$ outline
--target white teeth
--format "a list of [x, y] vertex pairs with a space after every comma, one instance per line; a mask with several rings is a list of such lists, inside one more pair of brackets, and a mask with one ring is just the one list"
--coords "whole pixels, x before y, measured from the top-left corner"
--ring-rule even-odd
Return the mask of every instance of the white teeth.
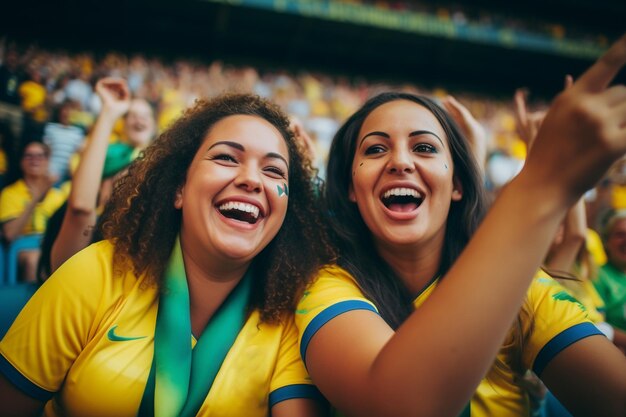
[[383, 194], [383, 198], [388, 198], [393, 195], [394, 196], [411, 196], [416, 198], [420, 198], [420, 196], [417, 190], [409, 188], [404, 188], [396, 187], [398, 188], [393, 188], [387, 191]]
[[219, 206], [218, 209], [221, 211], [233, 210], [237, 210], [249, 213], [251, 213], [255, 219], [259, 217], [259, 208], [256, 206], [251, 204], [240, 202], [228, 202]]

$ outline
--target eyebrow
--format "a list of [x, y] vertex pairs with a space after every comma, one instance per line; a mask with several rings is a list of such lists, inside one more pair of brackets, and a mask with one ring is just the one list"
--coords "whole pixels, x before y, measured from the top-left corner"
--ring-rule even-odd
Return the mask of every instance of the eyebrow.
[[[444, 148], [445, 146], [442, 140], [438, 135], [431, 131], [425, 130], [417, 130], [409, 133], [408, 137], [412, 137], [427, 134], [431, 135], [437, 138]], [[360, 147], [365, 139], [370, 136], [380, 136], [390, 140], [390, 135], [384, 132], [379, 131], [375, 131], [367, 134], [360, 140], [359, 147]]]
[[[236, 142], [230, 141], [218, 141], [211, 145], [208, 149], [209, 150], [219, 145], [225, 145], [233, 148], [243, 152], [245, 151], [245, 147], [241, 144]], [[266, 158], [270, 158], [279, 159], [285, 163], [288, 168], [289, 164], [285, 158], [281, 155], [274, 152], [270, 152], [265, 155]]]

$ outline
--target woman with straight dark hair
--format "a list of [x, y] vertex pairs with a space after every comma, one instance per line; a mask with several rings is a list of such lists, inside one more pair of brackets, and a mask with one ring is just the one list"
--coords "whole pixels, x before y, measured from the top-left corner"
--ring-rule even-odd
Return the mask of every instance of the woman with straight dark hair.
[[371, 99], [342, 125], [334, 138], [329, 155], [325, 202], [338, 253], [338, 262], [322, 269], [297, 306], [296, 321], [300, 334], [300, 353], [314, 382], [337, 409], [351, 416], [480, 416], [519, 416], [530, 412], [515, 379], [530, 367], [537, 372], [556, 396], [577, 415], [625, 416], [626, 412], [626, 358], [586, 319], [584, 311], [548, 277], [533, 278], [565, 213], [626, 150], [626, 87], [606, 87], [626, 60], [626, 35], [573, 85], [556, 99], [542, 126], [522, 171], [501, 193], [484, 219], [485, 205], [481, 176], [468, 146], [449, 116], [428, 98], [400, 93], [385, 93]]

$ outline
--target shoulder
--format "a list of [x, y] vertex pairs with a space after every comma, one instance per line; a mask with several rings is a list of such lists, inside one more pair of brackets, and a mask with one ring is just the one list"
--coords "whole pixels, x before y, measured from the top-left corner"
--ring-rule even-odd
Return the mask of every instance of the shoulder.
[[566, 307], [582, 314], [586, 319], [586, 308], [564, 287], [557, 281], [544, 272], [540, 270], [535, 276], [527, 293], [528, 299], [535, 312], [539, 311], [549, 305], [551, 309], [561, 309]]
[[305, 291], [298, 305], [298, 310], [310, 310], [312, 306], [327, 306], [350, 300], [361, 300], [373, 305], [365, 296], [359, 287], [355, 279], [349, 272], [337, 265], [326, 265], [319, 270], [313, 281]]
[[358, 286], [352, 275], [342, 268], [336, 265], [327, 265], [320, 269], [315, 280], [305, 291], [297, 306], [295, 317], [295, 322], [302, 340], [301, 348], [304, 352], [311, 337], [323, 326], [334, 318], [346, 312], [358, 310], [367, 310], [378, 314], [378, 310], [372, 302], [368, 300]]
[[564, 348], [586, 337], [599, 333], [588, 317], [587, 309], [559, 283], [541, 271], [535, 277], [529, 289], [527, 299], [531, 310], [532, 330], [523, 355], [526, 359], [526, 363], [533, 364], [533, 369], [539, 376], [546, 365]]
[[2, 195], [6, 195], [19, 193], [23, 193], [27, 192], [27, 188], [23, 180], [21, 179], [20, 179], [8, 185], [2, 190]]
[[82, 286], [89, 284], [95, 284], [94, 279], [97, 277], [112, 277], [112, 264], [114, 248], [113, 244], [109, 241], [104, 240], [93, 244], [78, 252], [59, 267], [52, 277], [57, 275], [62, 276], [65, 281], [71, 281], [78, 280], [77, 285]]

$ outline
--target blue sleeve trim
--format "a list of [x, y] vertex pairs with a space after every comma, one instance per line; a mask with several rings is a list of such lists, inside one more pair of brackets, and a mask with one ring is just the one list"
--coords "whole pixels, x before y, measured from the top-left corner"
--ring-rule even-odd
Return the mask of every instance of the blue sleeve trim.
[[378, 314], [375, 308], [370, 304], [361, 300], [347, 300], [331, 305], [318, 314], [309, 324], [304, 331], [300, 348], [301, 357], [306, 365], [306, 353], [310, 340], [321, 327], [334, 318], [346, 312], [354, 310], [368, 310]]
[[297, 384], [295, 385], [290, 385], [279, 388], [273, 391], [269, 395], [269, 406], [270, 408], [280, 402], [291, 399], [302, 398], [312, 399], [326, 404], [326, 400], [317, 388], [316, 386], [307, 384]]
[[29, 396], [38, 400], [46, 402], [54, 396], [55, 392], [51, 392], [43, 389], [34, 384], [25, 377], [8, 362], [4, 356], [0, 355], [0, 371], [12, 384]]
[[602, 335], [604, 336], [602, 332], [598, 330], [596, 326], [591, 323], [580, 323], [563, 331], [552, 339], [542, 348], [534, 362], [533, 369], [536, 375], [540, 376], [546, 366], [557, 354], [570, 345], [580, 340], [593, 335]]

